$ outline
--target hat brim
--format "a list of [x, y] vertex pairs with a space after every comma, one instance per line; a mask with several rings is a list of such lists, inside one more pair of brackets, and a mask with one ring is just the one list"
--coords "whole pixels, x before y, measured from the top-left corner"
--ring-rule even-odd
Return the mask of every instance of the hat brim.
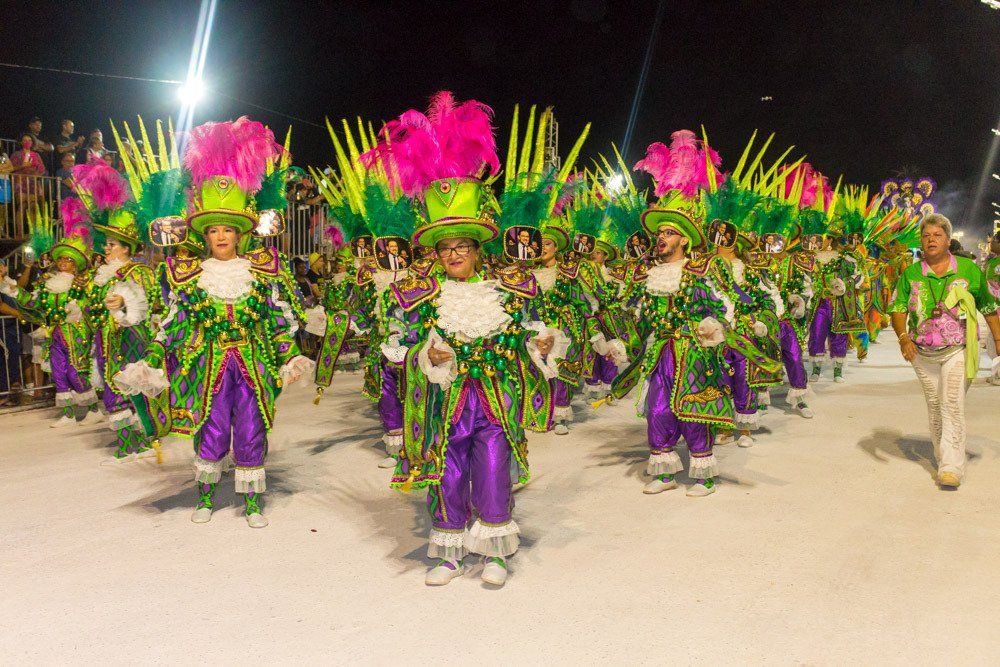
[[188, 225], [198, 233], [203, 234], [208, 227], [215, 225], [223, 225], [232, 227], [242, 234], [249, 232], [256, 227], [257, 219], [247, 214], [225, 209], [209, 209], [194, 213], [187, 218]]
[[596, 242], [595, 247], [605, 252], [609, 259], [617, 259], [621, 254], [618, 249], [606, 241], [598, 239]]
[[125, 234], [116, 228], [108, 226], [94, 224], [94, 229], [101, 232], [107, 236], [113, 237], [117, 240], [127, 244], [134, 250], [143, 244], [138, 238]]
[[542, 229], [542, 237], [551, 240], [556, 246], [556, 252], [562, 252], [568, 248], [570, 244], [570, 238], [568, 233], [564, 230], [558, 227], [547, 227]]
[[434, 248], [442, 240], [461, 238], [468, 238], [483, 244], [495, 239], [500, 234], [497, 226], [491, 222], [485, 220], [468, 218], [444, 218], [421, 228], [416, 231], [413, 238], [413, 244]]
[[690, 244], [688, 250], [707, 244], [707, 239], [697, 225], [687, 214], [675, 209], [667, 209], [651, 208], [643, 212], [640, 218], [641, 224], [648, 233], [655, 237], [660, 227], [666, 226], [675, 230], [687, 238]]
[[78, 269], [82, 270], [86, 269], [89, 263], [89, 259], [75, 247], [65, 244], [59, 243], [52, 247], [50, 254], [54, 262], [65, 256], [70, 257], [75, 263]]

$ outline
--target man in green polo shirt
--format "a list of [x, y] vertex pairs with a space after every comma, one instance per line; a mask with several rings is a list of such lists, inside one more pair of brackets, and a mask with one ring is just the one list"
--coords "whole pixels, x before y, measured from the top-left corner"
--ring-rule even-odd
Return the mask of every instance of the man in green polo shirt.
[[984, 274], [972, 260], [952, 255], [948, 249], [953, 229], [950, 222], [944, 215], [932, 214], [921, 220], [920, 231], [923, 260], [908, 267], [898, 280], [894, 301], [890, 308], [893, 327], [898, 337], [902, 354], [913, 366], [927, 401], [931, 433], [938, 465], [938, 483], [943, 487], [956, 488], [961, 482], [965, 466], [965, 394], [978, 369], [979, 347], [976, 331], [978, 310], [984, 315], [994, 341], [1000, 341], [1000, 321], [997, 316], [997, 301], [988, 288]]
[[[990, 239], [990, 255], [983, 267], [986, 278], [989, 291], [1000, 306], [1000, 229], [997, 229]], [[994, 341], [988, 332], [981, 332], [982, 346], [991, 358], [997, 357], [999, 351]], [[1000, 368], [994, 365], [989, 380], [992, 384], [1000, 384]]]

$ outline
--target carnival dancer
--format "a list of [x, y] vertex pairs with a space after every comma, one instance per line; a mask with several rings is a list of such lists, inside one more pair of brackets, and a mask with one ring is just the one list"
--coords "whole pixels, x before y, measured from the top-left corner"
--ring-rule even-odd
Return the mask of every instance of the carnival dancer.
[[123, 462], [149, 448], [143, 430], [136, 425], [137, 420], [130, 401], [118, 391], [114, 378], [125, 365], [140, 360], [152, 335], [150, 318], [158, 303], [157, 286], [153, 272], [147, 265], [134, 261], [149, 230], [137, 224], [136, 197], [125, 177], [99, 159], [73, 169], [76, 191], [85, 205], [92, 238], [103, 250], [105, 261], [93, 271], [87, 314], [94, 332], [94, 368], [103, 387], [101, 397], [108, 415], [110, 428], [117, 434], [117, 446], [113, 458]]
[[[258, 228], [274, 229], [284, 194], [282, 169], [265, 176], [283, 150], [266, 127], [245, 117], [232, 122], [208, 123], [191, 130], [184, 156], [184, 168], [189, 172], [194, 190], [194, 206], [186, 222], [206, 239], [208, 259], [167, 260], [167, 277], [171, 290], [167, 313], [143, 360], [128, 365], [114, 380], [125, 394], [143, 393], [164, 402], [172, 384], [197, 384], [199, 398], [175, 418], [172, 409], [156, 409], [155, 401], [137, 403], [137, 408], [174, 433], [193, 436], [195, 453], [194, 465], [199, 501], [191, 520], [199, 524], [211, 520], [215, 490], [232, 447], [237, 492], [245, 495], [245, 516], [250, 527], [261, 528], [268, 523], [261, 511], [261, 496], [266, 490], [265, 460], [268, 434], [274, 419], [274, 402], [284, 387], [312, 370], [312, 362], [299, 355], [294, 336], [303, 313], [286, 260], [270, 247], [244, 252], [253, 241], [250, 235]], [[172, 352], [179, 363], [169, 381], [163, 371], [164, 359]]]
[[[990, 293], [996, 301], [1000, 304], [1000, 228], [991, 237], [989, 243], [989, 250], [990, 254], [983, 266], [983, 270]], [[1000, 353], [990, 336], [982, 336], [985, 350], [990, 358], [996, 358]], [[993, 384], [1000, 384], [1000, 367], [994, 367], [988, 380]]]
[[[386, 166], [393, 185], [421, 198], [423, 221], [413, 238], [417, 244], [434, 248], [447, 277], [412, 275], [390, 286], [395, 322], [411, 322], [416, 342], [408, 347], [404, 360], [405, 404], [404, 453], [390, 483], [397, 489], [426, 488], [432, 523], [428, 556], [438, 560], [426, 575], [426, 585], [444, 585], [465, 572], [467, 553], [484, 556], [483, 582], [502, 587], [507, 578], [509, 557], [519, 548], [519, 529], [513, 518], [512, 482], [528, 480], [524, 425], [532, 420], [534, 406], [549, 401], [547, 379], [557, 372], [554, 355], [559, 331], [546, 330], [532, 335], [524, 327], [526, 304], [538, 294], [532, 275], [518, 266], [498, 270], [494, 280], [479, 269], [480, 248], [499, 233], [491, 215], [490, 194], [476, 177], [500, 169], [487, 106], [473, 100], [458, 104], [449, 92], [434, 95], [427, 115], [411, 109], [387, 125], [373, 154]], [[526, 370], [534, 364], [542, 375], [539, 382]], [[410, 330], [400, 341], [410, 341]]]
[[79, 406], [86, 408], [86, 414], [79, 423], [87, 425], [101, 422], [103, 418], [98, 409], [97, 396], [91, 383], [93, 330], [85, 313], [89, 303], [90, 277], [87, 271], [92, 251], [92, 242], [83, 223], [87, 216], [82, 203], [77, 197], [66, 197], [61, 206], [61, 216], [64, 226], [64, 237], [55, 243], [47, 208], [38, 209], [31, 225], [31, 245], [37, 258], [48, 252], [56, 269], [45, 275], [34, 291], [19, 289], [17, 298], [19, 305], [43, 323], [47, 341], [43, 344], [44, 356], [56, 391], [55, 402], [63, 414], [49, 427], [60, 428], [77, 423], [75, 408]]
[[941, 487], [954, 488], [960, 485], [965, 474], [966, 451], [965, 395], [978, 370], [979, 348], [976, 332], [977, 312], [983, 313], [995, 345], [1000, 349], [1000, 320], [997, 315], [998, 302], [989, 290], [986, 277], [972, 260], [952, 255], [949, 250], [953, 227], [947, 217], [935, 213], [922, 218], [919, 227], [923, 260], [908, 267], [897, 284], [891, 311], [893, 328], [898, 337], [902, 356], [912, 364], [925, 396], [938, 471], [936, 480]]
[[683, 436], [690, 455], [688, 474], [695, 483], [686, 490], [688, 496], [705, 496], [715, 492], [719, 469], [713, 449], [716, 428], [731, 428], [734, 423], [731, 391], [726, 381], [721, 349], [726, 337], [724, 322], [727, 309], [722, 296], [706, 276], [709, 266], [708, 257], [687, 260], [687, 249], [703, 245], [705, 239], [699, 227], [685, 211], [669, 208], [669, 198], [664, 205], [650, 208], [642, 215], [642, 225], [656, 239], [650, 261], [638, 264], [631, 279], [639, 301], [637, 335], [629, 349], [630, 364], [612, 384], [612, 395], [620, 400], [641, 380], [642, 386], [638, 400], [639, 415], [646, 417], [650, 457], [645, 471], [655, 478], [644, 486], [643, 493], [654, 494], [677, 488], [676, 474], [685, 468], [675, 449]]

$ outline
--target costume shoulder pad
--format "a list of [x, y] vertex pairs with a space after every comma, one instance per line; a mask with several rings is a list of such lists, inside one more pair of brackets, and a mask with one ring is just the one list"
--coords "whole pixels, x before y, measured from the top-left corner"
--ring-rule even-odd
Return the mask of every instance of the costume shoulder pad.
[[635, 266], [632, 272], [631, 277], [632, 282], [638, 283], [645, 282], [648, 276], [649, 264], [645, 261], [640, 261]]
[[751, 251], [746, 253], [744, 260], [745, 264], [748, 268], [767, 270], [771, 268], [770, 254], [760, 251]]
[[358, 286], [363, 286], [373, 281], [375, 273], [379, 270], [375, 258], [365, 258], [364, 262], [358, 267], [355, 279]]
[[420, 304], [437, 295], [440, 290], [440, 284], [433, 278], [412, 274], [405, 278], [390, 284], [389, 289], [393, 297], [403, 310], [408, 312]]
[[703, 254], [686, 261], [683, 268], [684, 272], [700, 277], [705, 275], [711, 270], [716, 271], [722, 269], [721, 265], [727, 263], [716, 254]]
[[629, 266], [628, 264], [618, 264], [614, 265], [606, 266], [607, 274], [614, 279], [623, 282], [627, 279]]
[[271, 276], [279, 275], [282, 263], [282, 260], [276, 248], [263, 247], [250, 251], [244, 255], [251, 263], [250, 268], [253, 272]]
[[165, 261], [165, 274], [169, 283], [173, 285], [181, 285], [197, 277], [202, 271], [200, 258], [186, 258], [168, 257]]
[[409, 267], [410, 271], [418, 275], [426, 277], [430, 275], [437, 260], [431, 257], [424, 257], [413, 261]]
[[810, 254], [798, 252], [791, 255], [791, 260], [793, 265], [803, 270], [808, 271], [814, 270], [816, 263], [815, 257]]
[[508, 267], [498, 268], [494, 274], [499, 283], [500, 288], [511, 293], [528, 298], [534, 298], [538, 293], [538, 285], [533, 273], [526, 270], [520, 265], [513, 265]]
[[575, 280], [579, 275], [582, 262], [579, 260], [565, 260], [559, 262], [557, 266], [557, 271], [560, 276], [570, 280]]

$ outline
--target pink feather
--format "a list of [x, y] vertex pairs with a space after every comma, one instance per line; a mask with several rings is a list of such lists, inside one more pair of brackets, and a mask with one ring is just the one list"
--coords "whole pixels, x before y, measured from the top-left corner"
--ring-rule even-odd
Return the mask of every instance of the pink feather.
[[717, 172], [722, 160], [716, 151], [705, 145], [703, 141], [697, 139], [695, 134], [689, 130], [678, 130], [671, 135], [671, 144], [669, 148], [661, 142], [652, 143], [647, 149], [646, 157], [635, 164], [634, 169], [651, 175], [655, 184], [654, 195], [660, 197], [672, 190], [678, 190], [686, 197], [694, 197], [700, 188], [707, 188], [709, 184], [706, 152]]
[[232, 177], [243, 190], [252, 193], [260, 189], [268, 164], [285, 153], [284, 148], [275, 142], [273, 132], [260, 123], [243, 116], [235, 121], [206, 123], [191, 130], [184, 155], [184, 166], [191, 173], [194, 186], [198, 187], [207, 180], [216, 176]]
[[[803, 209], [811, 207], [815, 204], [818, 196], [822, 196], [822, 201], [824, 209], [828, 206], [832, 198], [832, 190], [829, 185], [827, 178], [817, 171], [808, 163], [803, 163], [796, 169], [787, 174], [783, 185], [785, 196], [790, 196], [795, 183], [801, 173], [803, 178], [802, 192], [799, 201], [799, 207]], [[783, 165], [782, 170], [788, 169], [788, 165]]]
[[450, 91], [441, 91], [432, 97], [426, 114], [410, 109], [385, 125], [380, 134], [382, 138], [377, 146], [360, 157], [367, 168], [380, 161], [389, 175], [392, 188], [413, 196], [420, 194], [432, 181], [452, 177], [482, 177], [485, 168], [491, 176], [499, 171], [500, 165], [491, 121], [493, 115], [492, 108], [473, 100], [458, 104]]
[[561, 186], [559, 194], [553, 209], [553, 216], [557, 217], [561, 216], [577, 195], [582, 193], [587, 187], [586, 176], [581, 172], [575, 172], [568, 177], [565, 183]]
[[118, 172], [104, 161], [99, 159], [95, 159], [85, 164], [74, 166], [72, 172], [76, 185], [91, 197], [93, 208], [98, 211], [120, 208], [131, 199], [131, 191], [127, 180]]
[[330, 242], [335, 252], [337, 252], [346, 246], [346, 242], [343, 233], [339, 226], [331, 224], [326, 226], [324, 231], [326, 236]]
[[62, 221], [65, 236], [81, 235], [81, 236], [89, 234], [87, 224], [90, 218], [88, 211], [82, 200], [74, 196], [70, 196], [63, 199], [60, 204], [60, 217]]

